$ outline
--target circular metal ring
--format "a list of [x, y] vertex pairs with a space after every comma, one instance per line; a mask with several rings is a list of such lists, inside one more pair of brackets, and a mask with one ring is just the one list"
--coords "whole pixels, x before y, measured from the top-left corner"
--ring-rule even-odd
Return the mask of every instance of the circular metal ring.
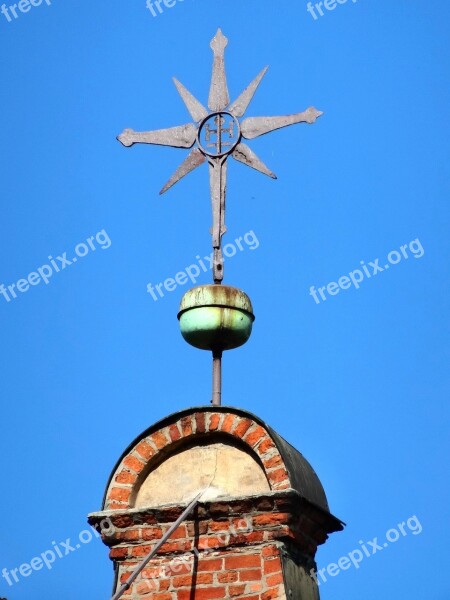
[[[219, 158], [231, 154], [239, 143], [241, 138], [241, 131], [239, 121], [232, 113], [225, 111], [219, 111], [211, 113], [202, 120], [199, 126], [197, 134], [197, 143], [201, 151], [206, 155], [212, 158]], [[204, 146], [201, 140], [201, 135], [207, 122], [218, 117], [221, 119], [224, 115], [232, 118], [233, 124], [233, 140], [227, 148], [228, 149], [218, 152], [213, 152]], [[218, 130], [213, 130], [214, 134], [220, 136], [220, 140], [222, 140], [222, 134], [227, 132], [227, 130], [222, 131], [222, 122], [216, 125]], [[231, 130], [231, 125], [229, 131]]]

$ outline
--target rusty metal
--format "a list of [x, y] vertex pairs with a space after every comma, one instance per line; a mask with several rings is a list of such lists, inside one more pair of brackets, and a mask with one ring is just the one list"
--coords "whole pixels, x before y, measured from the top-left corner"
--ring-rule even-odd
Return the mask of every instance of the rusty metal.
[[[229, 156], [241, 163], [275, 179], [275, 175], [240, 138], [250, 140], [283, 127], [299, 123], [313, 123], [323, 113], [312, 107], [300, 113], [284, 116], [247, 118], [240, 123], [238, 119], [243, 117], [260, 83], [267, 71], [268, 67], [264, 68], [239, 96], [234, 102], [230, 103], [225, 66], [225, 49], [229, 41], [219, 28], [210, 45], [213, 52], [213, 67], [207, 108], [181, 83], [174, 78], [174, 83], [194, 122], [186, 125], [153, 131], [139, 133], [127, 128], [117, 139], [126, 147], [137, 143], [154, 144], [182, 148], [190, 148], [196, 146], [164, 186], [160, 193], [164, 193], [184, 177], [205, 162], [209, 162], [210, 181], [213, 223], [211, 231], [214, 257], [212, 270], [214, 283], [220, 284], [224, 278], [222, 247], [222, 237], [226, 233], [225, 216], [225, 206], [227, 171], [227, 160]], [[227, 116], [231, 121], [225, 123]], [[202, 142], [202, 134], [206, 138]]]
[[213, 367], [212, 390], [212, 397], [211, 404], [214, 406], [221, 406], [221, 400], [222, 378], [222, 351], [213, 351]]
[[182, 298], [178, 315], [181, 333], [186, 342], [199, 349], [211, 351], [224, 351], [238, 348], [247, 342], [251, 334], [254, 320], [253, 308], [249, 297], [241, 290], [230, 286], [213, 284], [209, 285], [198, 286], [187, 291]]

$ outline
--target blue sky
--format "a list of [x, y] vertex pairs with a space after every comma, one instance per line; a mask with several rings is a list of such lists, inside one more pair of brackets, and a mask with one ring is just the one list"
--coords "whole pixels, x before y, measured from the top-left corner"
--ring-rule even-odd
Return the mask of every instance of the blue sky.
[[[265, 65], [271, 65], [248, 111], [248, 116], [290, 114], [314, 105], [325, 113], [314, 125], [297, 125], [253, 141], [250, 146], [279, 177], [276, 182], [233, 161], [229, 171], [226, 243], [253, 231], [252, 241], [225, 263], [225, 283], [243, 288], [252, 298], [257, 319], [248, 345], [224, 356], [224, 403], [255, 412], [307, 457], [324, 483], [332, 512], [348, 525], [317, 552], [320, 568], [334, 561], [416, 515], [422, 530], [416, 529], [321, 586], [321, 599], [449, 598], [450, 587], [446, 576], [448, 481], [448, 277], [450, 93], [449, 5], [443, 1], [362, 0], [340, 4], [313, 17], [303, 2], [181, 0], [154, 18], [142, 0], [87, 3], [53, 0], [12, 17], [7, 1], [9, 19], [0, 12], [2, 216], [0, 223], [0, 284], [20, 286], [17, 297], [0, 295], [2, 334], [1, 536], [0, 568], [15, 568], [86, 529], [86, 513], [99, 509], [106, 480], [117, 458], [134, 437], [165, 414], [210, 402], [210, 356], [186, 345], [179, 334], [176, 311], [186, 284], [154, 301], [146, 285], [162, 282], [209, 253], [210, 202], [206, 167], [200, 168], [161, 198], [157, 193], [185, 156], [187, 151], [154, 147], [123, 148], [114, 137], [127, 127], [145, 131], [190, 122], [190, 118], [170, 79], [175, 76], [206, 104], [211, 70], [210, 40], [219, 25], [230, 40], [226, 55], [229, 92], [234, 99]], [[107, 598], [113, 581], [106, 547], [94, 540], [10, 587], [0, 578], [0, 594], [15, 600], [34, 598]], [[344, 277], [378, 259], [384, 270], [349, 287], [345, 279], [317, 303], [309, 293]], [[60, 266], [46, 282], [18, 283], [51, 261]], [[77, 247], [78, 260], [69, 265], [56, 257], [72, 258]], [[199, 283], [210, 282], [210, 273], [201, 275]]]

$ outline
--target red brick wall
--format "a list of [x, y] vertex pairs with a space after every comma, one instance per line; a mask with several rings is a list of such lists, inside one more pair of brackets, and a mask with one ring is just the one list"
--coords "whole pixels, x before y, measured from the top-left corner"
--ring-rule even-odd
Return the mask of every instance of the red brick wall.
[[[260, 600], [285, 599], [280, 559], [281, 548], [290, 553], [294, 547], [296, 554], [306, 557], [313, 566], [317, 546], [327, 539], [327, 516], [319, 509], [302, 498], [293, 489], [260, 496], [201, 503], [161, 548], [127, 593], [128, 600], [140, 600], [148, 596], [157, 600], [205, 600], [212, 599]], [[98, 513], [90, 516], [90, 523], [95, 526], [108, 514], [111, 526], [102, 536], [104, 543], [111, 547], [110, 556], [119, 566], [119, 584], [124, 583], [134, 569], [149, 553], [153, 547], [183, 511], [183, 507], [169, 506], [151, 509], [126, 510]]]
[[[138, 579], [123, 596], [130, 600], [140, 600], [147, 597], [153, 600], [219, 600], [223, 599], [250, 600], [261, 600], [284, 599], [285, 595], [279, 549], [275, 543], [256, 547], [249, 547], [236, 551], [224, 551], [220, 552], [191, 554], [170, 559], [166, 558], [158, 558], [151, 561]], [[123, 584], [129, 577], [135, 564], [126, 562], [120, 568], [120, 583]]]

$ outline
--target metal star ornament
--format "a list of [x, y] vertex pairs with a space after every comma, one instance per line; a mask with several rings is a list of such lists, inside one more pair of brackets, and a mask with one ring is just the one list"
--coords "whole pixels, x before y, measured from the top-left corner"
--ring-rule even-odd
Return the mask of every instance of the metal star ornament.
[[224, 54], [228, 41], [219, 28], [210, 45], [214, 56], [211, 82], [207, 108], [201, 104], [185, 86], [174, 78], [174, 83], [194, 122], [170, 128], [144, 132], [137, 132], [131, 129], [125, 129], [117, 139], [126, 147], [139, 143], [161, 145], [192, 150], [161, 190], [160, 194], [164, 193], [184, 177], [205, 162], [209, 163], [212, 210], [213, 214], [212, 243], [214, 252], [213, 271], [214, 283], [220, 283], [223, 279], [223, 259], [221, 247], [222, 237], [226, 231], [225, 220], [225, 200], [226, 194], [227, 160], [229, 156], [239, 162], [275, 179], [276, 176], [241, 139], [250, 140], [284, 127], [298, 123], [314, 123], [323, 113], [311, 107], [300, 113], [286, 116], [260, 117], [250, 117], [241, 121], [268, 67], [264, 68], [235, 101], [230, 104], [225, 68]]

